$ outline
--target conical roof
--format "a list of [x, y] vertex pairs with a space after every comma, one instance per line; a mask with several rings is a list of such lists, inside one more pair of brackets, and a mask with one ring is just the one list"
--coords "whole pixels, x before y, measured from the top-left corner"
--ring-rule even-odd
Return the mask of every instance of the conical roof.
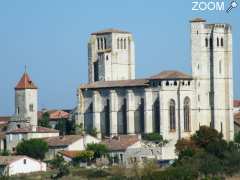
[[32, 81], [27, 73], [28, 72], [24, 72], [24, 73], [22, 77], [18, 83], [15, 88], [15, 90], [26, 89], [37, 89], [37, 85], [36, 87], [35, 85]]

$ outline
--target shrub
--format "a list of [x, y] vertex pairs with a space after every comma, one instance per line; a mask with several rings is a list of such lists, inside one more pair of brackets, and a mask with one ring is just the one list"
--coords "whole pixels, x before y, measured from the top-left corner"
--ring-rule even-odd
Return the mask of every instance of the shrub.
[[94, 144], [88, 144], [87, 146], [87, 150], [90, 151], [94, 152], [94, 159], [99, 158], [103, 157], [102, 156], [107, 154], [108, 152], [107, 146], [104, 144], [96, 144], [92, 143]]
[[26, 155], [33, 158], [38, 159], [44, 160], [45, 154], [48, 150], [48, 144], [44, 141], [40, 139], [31, 139], [29, 140], [24, 140], [17, 145], [16, 150], [17, 154], [20, 155]]

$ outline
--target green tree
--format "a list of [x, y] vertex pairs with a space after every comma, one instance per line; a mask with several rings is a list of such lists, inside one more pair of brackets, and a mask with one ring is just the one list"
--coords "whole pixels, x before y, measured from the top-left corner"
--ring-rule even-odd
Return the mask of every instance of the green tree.
[[94, 137], [97, 137], [98, 132], [96, 128], [92, 128], [89, 133], [91, 135]]
[[94, 158], [94, 152], [93, 151], [86, 150], [79, 152], [79, 154], [72, 160], [78, 163], [79, 162], [87, 162]]
[[93, 144], [88, 144], [87, 146], [87, 150], [90, 151], [94, 152], [94, 159], [99, 158], [103, 157], [102, 156], [107, 154], [108, 152], [107, 146], [104, 144], [97, 144], [91, 143]]
[[239, 132], [235, 134], [234, 139], [234, 140], [236, 143], [240, 143], [240, 130]]
[[24, 140], [17, 145], [16, 149], [16, 153], [19, 155], [26, 155], [33, 158], [43, 160], [45, 156], [45, 154], [48, 150], [48, 144], [44, 141], [40, 139], [31, 139], [29, 140]]
[[43, 114], [41, 118], [38, 122], [38, 125], [44, 127], [50, 128], [51, 127], [49, 123], [49, 114], [50, 113], [47, 112], [43, 113]]

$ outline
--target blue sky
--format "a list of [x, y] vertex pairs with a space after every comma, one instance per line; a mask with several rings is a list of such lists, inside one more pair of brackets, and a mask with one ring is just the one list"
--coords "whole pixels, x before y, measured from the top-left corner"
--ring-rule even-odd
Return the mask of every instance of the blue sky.
[[14, 113], [14, 87], [24, 71], [25, 64], [27, 64], [29, 73], [33, 80], [39, 88], [39, 108], [73, 108], [76, 104], [76, 90], [79, 85], [87, 81], [87, 43], [90, 33], [99, 30], [112, 27], [129, 31], [133, 33], [135, 41], [136, 51], [136, 76], [140, 78], [154, 74], [164, 70], [176, 69], [190, 73], [191, 71], [189, 24], [189, 20], [195, 17], [202, 17], [206, 19], [210, 22], [225, 22], [229, 23], [233, 26], [234, 54], [234, 94], [235, 98], [240, 98], [240, 65], [239, 61], [240, 57], [240, 8], [233, 10], [231, 14], [226, 14], [225, 12], [209, 11], [192, 11], [192, 0], [177, 0], [173, 1], [151, 0], [40, 0], [1, 0], [0, 6], [0, 115], [6, 115]]

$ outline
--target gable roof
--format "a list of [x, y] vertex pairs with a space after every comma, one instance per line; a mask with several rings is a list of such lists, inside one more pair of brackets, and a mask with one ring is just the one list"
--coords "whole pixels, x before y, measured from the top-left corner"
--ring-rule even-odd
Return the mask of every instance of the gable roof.
[[12, 155], [10, 156], [0, 156], [0, 165], [8, 165], [14, 162], [23, 158], [30, 159], [39, 163], [44, 163], [42, 162], [27, 156], [23, 155]]
[[37, 88], [30, 78], [28, 74], [26, 73], [28, 72], [25, 72], [18, 83], [15, 88], [16, 90], [27, 89], [37, 89]]
[[189, 80], [193, 79], [192, 76], [182, 72], [174, 70], [171, 70], [167, 71], [163, 71], [158, 74], [155, 75], [150, 77], [151, 80], [159, 79], [168, 80], [168, 79], [171, 80], [178, 80], [180, 79], [185, 80]]
[[72, 159], [73, 158], [77, 157], [80, 153], [82, 151], [60, 151], [59, 153], [62, 155]]
[[103, 143], [104, 144], [107, 146], [110, 151], [124, 151], [130, 146], [134, 144], [139, 141], [141, 140], [139, 140], [137, 135], [119, 135], [119, 136], [104, 140]]
[[43, 140], [47, 142], [49, 147], [68, 147], [66, 146], [70, 145], [78, 140], [83, 138], [83, 136], [81, 135], [68, 135], [64, 136], [59, 136], [55, 137], [43, 138]]
[[118, 33], [129, 34], [131, 33], [123, 30], [121, 30], [112, 28], [108, 28], [108, 29], [101, 30], [96, 32], [91, 33], [91, 35], [100, 35], [105, 34]]

